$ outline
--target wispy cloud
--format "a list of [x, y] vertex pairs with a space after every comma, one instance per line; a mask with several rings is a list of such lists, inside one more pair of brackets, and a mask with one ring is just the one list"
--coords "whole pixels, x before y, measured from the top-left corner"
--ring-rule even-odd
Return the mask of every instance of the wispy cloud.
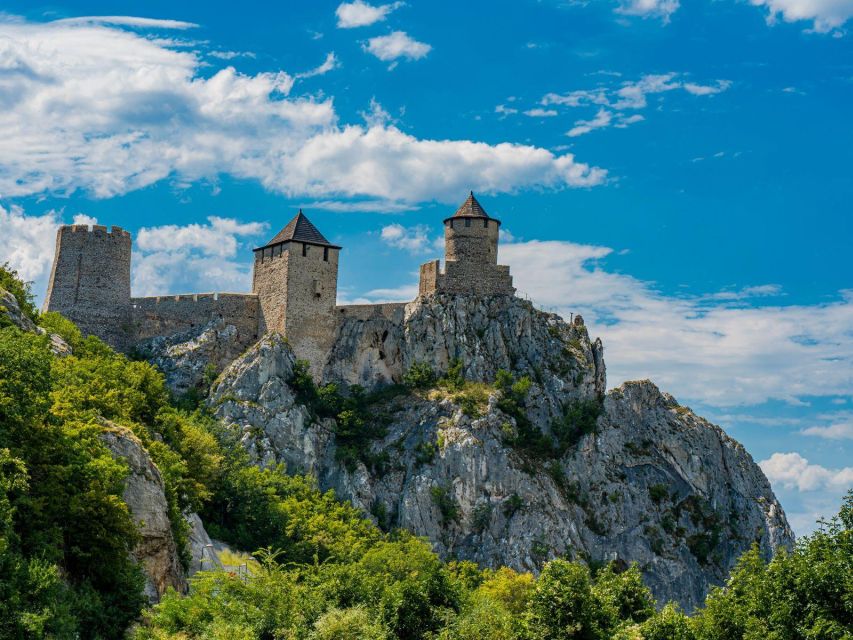
[[338, 28], [354, 28], [368, 26], [384, 20], [391, 12], [404, 5], [403, 1], [379, 5], [372, 5], [361, 0], [356, 0], [353, 2], [346, 2], [339, 5], [336, 10], [337, 24]]
[[680, 5], [679, 0], [621, 0], [616, 10], [617, 13], [646, 17], [659, 17], [665, 22], [669, 21], [672, 14], [679, 9]]
[[545, 94], [539, 102], [543, 107], [554, 106], [571, 108], [598, 107], [597, 111], [592, 118], [577, 120], [567, 135], [573, 138], [595, 130], [609, 127], [624, 128], [644, 119], [643, 115], [626, 113], [644, 109], [648, 106], [649, 96], [680, 90], [694, 96], [711, 96], [725, 91], [731, 87], [731, 81], [719, 80], [709, 84], [701, 84], [688, 80], [681, 74], [672, 72], [664, 74], [648, 74], [635, 81], [627, 81], [616, 84], [604, 84], [594, 89], [576, 90], [562, 94], [553, 92]]
[[296, 74], [295, 77], [300, 79], [323, 75], [341, 66], [340, 60], [337, 57], [334, 52], [327, 53], [327, 55], [323, 63], [317, 67], [308, 71]]

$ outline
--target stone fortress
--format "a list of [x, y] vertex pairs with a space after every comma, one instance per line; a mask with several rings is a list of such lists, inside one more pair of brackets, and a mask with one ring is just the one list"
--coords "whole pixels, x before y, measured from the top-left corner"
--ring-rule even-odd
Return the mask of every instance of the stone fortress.
[[[343, 321], [350, 318], [367, 320], [374, 317], [401, 319], [405, 303], [338, 306], [336, 300], [340, 246], [332, 245], [301, 211], [264, 246], [254, 249], [252, 293], [203, 293], [134, 298], [131, 294], [131, 234], [117, 226], [64, 225], [58, 229], [55, 255], [44, 310], [58, 312], [76, 323], [84, 334], [98, 336], [119, 351], [130, 351], [136, 345], [156, 337], [166, 337], [198, 329], [217, 319], [236, 328], [240, 342], [248, 346], [264, 333], [277, 332], [286, 336], [297, 357], [309, 361], [315, 378], [321, 372]], [[421, 296], [439, 292], [487, 296], [515, 294], [509, 267], [497, 263], [500, 221], [488, 215], [472, 193], [445, 223], [445, 263], [443, 272], [438, 259], [421, 265], [419, 291]]]

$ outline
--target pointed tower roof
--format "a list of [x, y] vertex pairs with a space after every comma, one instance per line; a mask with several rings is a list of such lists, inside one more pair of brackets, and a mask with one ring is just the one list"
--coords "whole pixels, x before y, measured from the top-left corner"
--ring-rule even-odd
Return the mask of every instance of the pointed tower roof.
[[450, 218], [445, 219], [444, 223], [454, 218], [484, 218], [490, 220], [494, 220], [500, 225], [500, 221], [490, 216], [482, 206], [471, 190], [468, 197]]
[[293, 241], [320, 246], [340, 249], [341, 247], [331, 244], [304, 214], [300, 208], [297, 214], [274, 238], [264, 245], [255, 250], [263, 249], [268, 247]]

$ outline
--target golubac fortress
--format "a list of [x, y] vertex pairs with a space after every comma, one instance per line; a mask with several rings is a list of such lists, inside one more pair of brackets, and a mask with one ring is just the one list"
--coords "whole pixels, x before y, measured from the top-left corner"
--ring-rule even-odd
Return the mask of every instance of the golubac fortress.
[[[117, 226], [64, 225], [58, 229], [55, 255], [44, 310], [58, 312], [76, 323], [84, 334], [97, 336], [118, 350], [127, 351], [146, 339], [191, 331], [217, 319], [234, 326], [247, 344], [268, 332], [285, 334], [297, 357], [308, 360], [318, 373], [335, 341], [338, 328], [346, 318], [401, 317], [405, 303], [338, 306], [336, 300], [340, 246], [332, 245], [301, 211], [264, 246], [254, 249], [252, 293], [203, 293], [133, 298], [131, 294], [131, 234]], [[472, 192], [458, 210], [444, 221], [445, 239], [445, 262], [443, 272], [437, 259], [420, 266], [419, 296], [439, 292], [485, 295], [513, 295], [515, 291], [508, 266], [498, 265], [497, 256], [500, 221], [488, 215]]]

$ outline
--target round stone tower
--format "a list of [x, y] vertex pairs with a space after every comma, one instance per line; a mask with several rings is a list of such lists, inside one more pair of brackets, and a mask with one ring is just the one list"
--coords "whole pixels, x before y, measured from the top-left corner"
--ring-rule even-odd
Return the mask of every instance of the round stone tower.
[[466, 200], [459, 208], [454, 215], [444, 220], [445, 234], [445, 260], [450, 261], [464, 262], [472, 266], [477, 265], [496, 265], [500, 221], [489, 216], [471, 192]]
[[422, 265], [420, 271], [419, 295], [428, 295], [437, 291], [451, 293], [482, 295], [513, 295], [515, 291], [508, 266], [497, 264], [500, 221], [489, 216], [471, 192], [465, 201], [452, 216], [444, 220], [445, 234], [445, 270], [441, 272], [438, 259]]
[[118, 350], [125, 350], [130, 346], [131, 316], [130, 268], [131, 262], [131, 234], [114, 225], [109, 232], [105, 226], [95, 225], [90, 229], [87, 225], [64, 225], [58, 229], [55, 256], [43, 310], [58, 312], [75, 323], [85, 335], [95, 335]]

